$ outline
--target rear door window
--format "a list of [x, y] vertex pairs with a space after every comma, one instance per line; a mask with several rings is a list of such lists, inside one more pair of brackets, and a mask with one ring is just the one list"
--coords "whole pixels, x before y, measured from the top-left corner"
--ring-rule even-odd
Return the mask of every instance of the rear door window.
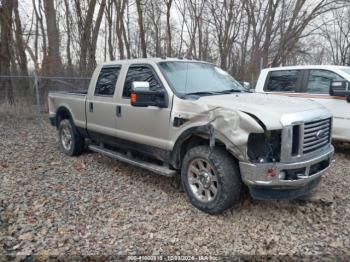
[[330, 85], [333, 80], [345, 80], [337, 74], [333, 72], [326, 70], [318, 70], [314, 69], [316, 70], [309, 70], [309, 74], [308, 78], [304, 92], [311, 93], [320, 93], [320, 94], [324, 93], [328, 94], [330, 90]]
[[265, 91], [278, 92], [299, 92], [299, 84], [301, 75], [301, 71], [299, 70], [283, 70], [279, 71], [271, 71], [268, 76], [267, 82], [265, 86]]
[[107, 67], [101, 69], [96, 85], [95, 90], [95, 96], [113, 96], [114, 94], [117, 81], [120, 71], [120, 67]]

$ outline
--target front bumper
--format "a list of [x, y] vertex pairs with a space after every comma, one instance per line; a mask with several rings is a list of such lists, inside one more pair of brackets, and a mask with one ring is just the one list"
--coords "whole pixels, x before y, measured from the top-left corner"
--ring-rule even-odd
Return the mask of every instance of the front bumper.
[[318, 180], [326, 170], [330, 167], [334, 153], [334, 148], [331, 144], [323, 153], [316, 157], [301, 162], [291, 163], [257, 163], [241, 162], [239, 163], [240, 167], [241, 175], [243, 181], [249, 188], [274, 189], [278, 190], [298, 189], [305, 187], [314, 180]]

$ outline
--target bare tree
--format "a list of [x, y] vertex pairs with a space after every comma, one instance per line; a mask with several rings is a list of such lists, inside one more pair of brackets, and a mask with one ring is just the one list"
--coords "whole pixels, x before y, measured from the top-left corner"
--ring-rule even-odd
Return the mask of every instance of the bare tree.
[[171, 26], [170, 22], [171, 14], [171, 9], [173, 1], [174, 0], [164, 0], [166, 7], [166, 12], [167, 30], [167, 51], [166, 53], [168, 57], [171, 57], [172, 53], [172, 39]]
[[65, 15], [66, 21], [66, 26], [67, 40], [66, 47], [67, 65], [67, 70], [71, 75], [73, 72], [73, 67], [71, 51], [71, 29], [72, 25], [71, 18], [71, 14], [70, 10], [69, 1], [68, 0], [64, 0], [66, 14]]
[[125, 9], [127, 5], [127, 0], [114, 0], [114, 2], [116, 9], [117, 20], [116, 27], [116, 32], [118, 41], [119, 55], [120, 59], [124, 59], [125, 58], [124, 45], [124, 41], [127, 42], [127, 40], [123, 35], [125, 31], [124, 24], [124, 17]]
[[143, 58], [147, 58], [147, 53], [146, 40], [144, 25], [144, 20], [143, 16], [144, 10], [143, 11], [144, 5], [145, 4], [141, 1], [143, 0], [136, 0], [137, 11], [138, 15], [138, 22], [139, 30], [140, 40], [142, 55]]
[[149, 35], [151, 41], [149, 41], [149, 46], [151, 46], [154, 51], [150, 51], [150, 55], [158, 57], [162, 56], [162, 48], [161, 44], [162, 40], [161, 31], [162, 23], [161, 19], [162, 13], [161, 9], [163, 7], [159, 1], [153, 0], [149, 0], [148, 3], [149, 8], [147, 8], [147, 12], [146, 13], [148, 18], [150, 22], [150, 27], [151, 29]]
[[80, 36], [80, 49], [79, 66], [79, 70], [81, 75], [85, 75], [88, 74], [87, 69], [87, 58], [89, 49], [89, 45], [91, 40], [91, 35], [93, 24], [93, 18], [95, 10], [96, 2], [96, 0], [93, 0], [89, 1], [88, 8], [86, 15], [86, 16], [83, 17], [81, 6], [81, 4], [79, 0], [75, 0], [75, 6], [78, 23], [78, 25]]
[[[42, 0], [38, 0], [38, 5], [37, 7], [36, 0], [32, 0], [34, 11], [36, 18], [36, 22], [35, 41], [35, 56], [37, 61], [39, 60], [38, 53], [38, 45], [39, 37], [41, 34], [42, 46], [42, 53], [45, 54], [47, 53], [47, 48], [46, 31], [44, 27], [43, 17], [42, 12], [43, 7], [42, 6]], [[39, 27], [40, 29], [40, 35], [39, 32]]]
[[321, 0], [313, 6], [308, 5], [309, 3], [305, 0], [300, 0], [288, 1], [284, 0], [283, 2], [279, 24], [279, 37], [277, 49], [274, 56], [272, 60], [272, 65], [285, 65], [288, 58], [288, 54], [293, 53], [300, 39], [310, 34], [310, 32], [305, 33], [305, 30], [312, 20], [325, 13], [340, 7], [336, 6], [331, 6], [336, 2], [329, 0]]
[[111, 60], [115, 60], [115, 53], [113, 45], [113, 24], [114, 20], [113, 19], [114, 11], [113, 2], [112, 0], [108, 0], [107, 4], [106, 13], [106, 17], [108, 29], [108, 49], [109, 59]]
[[47, 27], [48, 47], [48, 52], [44, 55], [43, 66], [43, 70], [46, 74], [51, 75], [61, 75], [63, 72], [63, 67], [61, 59], [60, 50], [60, 41], [59, 32], [56, 19], [56, 11], [53, 0], [44, 0], [44, 4], [46, 23]]
[[95, 69], [96, 65], [96, 52], [97, 42], [101, 25], [102, 20], [104, 13], [106, 4], [106, 0], [102, 0], [100, 5], [98, 14], [96, 20], [93, 30], [92, 34], [91, 43], [89, 44], [89, 48], [88, 67], [88, 71], [91, 72]]
[[339, 10], [334, 10], [332, 13], [332, 17], [329, 22], [324, 20], [325, 26], [321, 28], [321, 36], [323, 36], [328, 43], [330, 51], [332, 62], [333, 64], [342, 65], [350, 65], [350, 21], [349, 17], [350, 11], [349, 9], [343, 9]]
[[[11, 72], [10, 73], [11, 57], [11, 53], [12, 31], [12, 22], [13, 0], [2, 0], [0, 8], [0, 24], [1, 28], [0, 39], [0, 73], [3, 75], [8, 76]], [[14, 98], [11, 80], [9, 79], [1, 79], [1, 86], [5, 91], [8, 103], [13, 104], [14, 102]]]
[[[18, 7], [18, 0], [13, 0], [13, 4], [15, 19], [15, 38], [16, 50], [18, 54], [18, 61], [20, 72], [20, 74], [26, 76], [28, 75], [27, 60], [26, 54], [25, 52], [26, 46], [23, 39], [23, 33], [21, 21], [19, 12]], [[28, 85], [25, 86], [28, 88]]]
[[217, 45], [219, 50], [220, 60], [220, 64], [223, 69], [228, 69], [228, 60], [229, 54], [232, 48], [234, 43], [238, 37], [240, 31], [243, 14], [244, 2], [240, 1], [230, 0], [232, 1], [224, 1], [223, 4], [219, 4], [219, 2], [212, 0], [210, 2], [210, 6], [211, 14], [213, 18], [213, 22], [215, 29], [215, 35], [217, 39]]

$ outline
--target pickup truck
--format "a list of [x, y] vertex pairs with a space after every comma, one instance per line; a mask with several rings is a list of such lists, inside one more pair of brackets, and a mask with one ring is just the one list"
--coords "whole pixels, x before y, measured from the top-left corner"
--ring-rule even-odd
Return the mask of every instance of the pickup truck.
[[277, 95], [288, 96], [300, 99], [308, 99], [319, 103], [327, 108], [333, 114], [333, 134], [332, 136], [334, 140], [345, 141], [350, 142], [350, 67], [329, 65], [310, 65], [306, 66], [294, 66], [270, 68], [264, 69], [260, 74], [255, 91], [261, 93], [267, 93]]
[[252, 93], [246, 90], [226, 72], [211, 63], [186, 59], [164, 58], [151, 58], [109, 62], [98, 66], [94, 72], [87, 93], [55, 92], [48, 95], [50, 121], [58, 130], [60, 149], [69, 156], [81, 154], [85, 148], [165, 176], [181, 175], [181, 181], [191, 203], [200, 210], [212, 214], [219, 213], [232, 206], [239, 201], [246, 185], [255, 199], [286, 199], [295, 198], [308, 193], [318, 185], [322, 175], [330, 166], [334, 150], [330, 142], [332, 118], [331, 113], [320, 104], [286, 97], [277, 97], [272, 95]]

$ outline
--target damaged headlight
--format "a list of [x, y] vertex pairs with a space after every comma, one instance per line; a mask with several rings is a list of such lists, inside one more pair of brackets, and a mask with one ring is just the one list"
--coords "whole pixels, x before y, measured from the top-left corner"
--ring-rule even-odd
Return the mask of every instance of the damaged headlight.
[[281, 130], [274, 130], [272, 131], [268, 131], [264, 133], [250, 133], [248, 140], [248, 149], [247, 153], [249, 158], [252, 162], [259, 163], [272, 162], [276, 162], [280, 161], [281, 147]]

